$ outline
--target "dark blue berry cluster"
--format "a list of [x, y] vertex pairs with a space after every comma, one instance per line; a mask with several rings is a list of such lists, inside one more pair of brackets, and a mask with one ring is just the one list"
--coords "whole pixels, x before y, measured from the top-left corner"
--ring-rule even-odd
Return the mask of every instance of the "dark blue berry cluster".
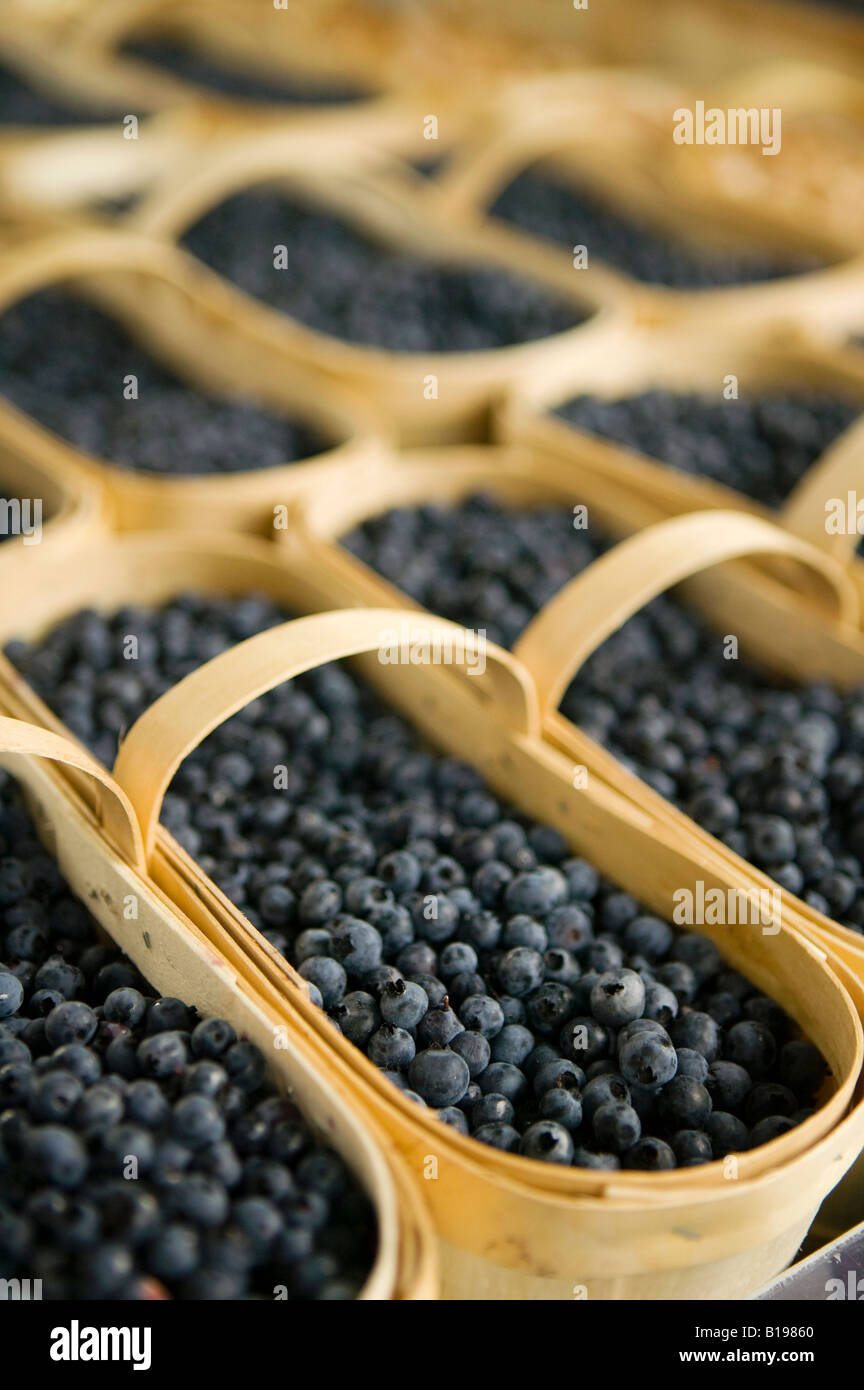
[[697, 394], [654, 390], [635, 396], [606, 400], [589, 396], [578, 397], [559, 408], [557, 413], [574, 425], [694, 475], [707, 477], [773, 508], [779, 508], [819, 456], [863, 413], [864, 401], [810, 390], [769, 394], [734, 400], [713, 399]]
[[[22, 410], [84, 452], [133, 470], [169, 476], [229, 473], [273, 467], [307, 458], [328, 446], [305, 426], [248, 401], [209, 395], [180, 380], [136, 344], [118, 323], [92, 306], [54, 289], [30, 296], [4, 314], [0, 339], [0, 393]], [[134, 395], [127, 398], [127, 378], [135, 377]]]
[[202, 1019], [179, 999], [156, 996], [129, 960], [103, 937], [39, 843], [17, 791], [5, 773], [0, 775], [0, 1278], [41, 1278], [43, 1298], [142, 1299], [353, 1298], [367, 1275], [375, 1250], [375, 1214], [337, 1154], [317, 1143], [298, 1109], [266, 1083], [264, 1055], [223, 1019]]
[[[625, 624], [586, 664], [564, 698], [562, 709], [571, 719], [708, 830], [815, 907], [858, 931], [864, 930], [864, 689], [840, 693], [819, 682], [793, 688], [758, 671], [742, 647], [738, 659], [727, 659], [721, 637], [680, 604], [663, 596]], [[355, 554], [432, 609], [510, 646], [544, 599], [606, 547], [597, 530], [573, 531], [570, 511], [545, 507], [513, 513], [492, 499], [480, 497], [454, 508], [399, 509], [365, 523], [344, 540]]]
[[490, 213], [535, 235], [572, 247], [586, 246], [590, 265], [593, 257], [644, 282], [679, 289], [699, 289], [770, 280], [815, 269], [816, 262], [802, 260], [793, 261], [777, 256], [713, 252], [681, 241], [616, 212], [585, 189], [531, 169], [518, 176], [496, 199]]
[[146, 62], [164, 70], [174, 76], [211, 90], [220, 97], [266, 103], [280, 103], [303, 106], [347, 104], [363, 100], [370, 94], [357, 85], [301, 74], [260, 74], [232, 64], [229, 59], [223, 64], [216, 55], [163, 39], [128, 39], [120, 49], [120, 57]]
[[[343, 669], [331, 665], [273, 691], [220, 728], [181, 768], [164, 803], [163, 821], [210, 876], [299, 970], [336, 1025], [398, 1086], [464, 1134], [533, 1158], [576, 1165], [651, 1169], [701, 1162], [764, 1142], [792, 1127], [808, 1114], [825, 1070], [817, 1049], [797, 1038], [785, 1012], [726, 965], [717, 949], [702, 936], [677, 931], [601, 878], [553, 829], [531, 822], [491, 794], [474, 768], [424, 749], [411, 728]], [[12, 653], [62, 714], [72, 705], [85, 738], [101, 728], [103, 699], [120, 669], [117, 622], [92, 613], [67, 620], [37, 647]], [[182, 599], [146, 617], [148, 678], [136, 689], [139, 700], [253, 623], [266, 627], [282, 615], [265, 600]], [[178, 620], [194, 627], [196, 645], [180, 661], [172, 646]], [[101, 651], [96, 671], [82, 649], [86, 645]]]
[[[202, 260], [249, 293], [316, 330], [359, 344], [400, 352], [449, 352], [486, 350], [535, 340], [572, 328], [586, 316], [573, 306], [556, 298], [550, 290], [512, 273], [480, 265], [463, 268], [444, 267], [376, 244], [334, 217], [272, 192], [254, 191], [235, 195], [218, 205], [184, 235], [184, 244]], [[286, 247], [284, 267], [274, 267], [274, 247]]]
[[90, 101], [70, 101], [68, 105], [52, 96], [46, 87], [40, 88], [34, 87], [11, 68], [0, 65], [0, 125], [13, 125], [42, 127], [86, 125], [111, 119], [120, 120], [120, 112]]

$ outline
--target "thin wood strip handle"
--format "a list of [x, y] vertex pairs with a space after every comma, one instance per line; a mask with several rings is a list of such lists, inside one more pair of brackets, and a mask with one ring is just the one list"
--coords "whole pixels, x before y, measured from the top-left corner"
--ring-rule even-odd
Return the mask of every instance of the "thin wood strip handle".
[[540, 722], [536, 694], [529, 676], [511, 654], [458, 625], [407, 609], [357, 609], [326, 612], [285, 623], [244, 641], [200, 667], [163, 695], [138, 719], [122, 743], [114, 769], [115, 778], [137, 813], [148, 863], [152, 854], [163, 796], [180, 764], [213, 730], [253, 700], [287, 680], [330, 661], [378, 651], [384, 665], [407, 658], [408, 664], [434, 664], [423, 659], [411, 660], [411, 653], [438, 646], [444, 664], [477, 665], [477, 674], [466, 672], [464, 679], [489, 698], [491, 718], [497, 712], [519, 732], [536, 733]]
[[835, 597], [838, 618], [844, 623], [857, 624], [858, 606], [856, 593], [841, 567], [827, 556], [770, 523], [744, 513], [720, 510], [692, 513], [655, 524], [617, 545], [559, 591], [526, 628], [513, 650], [534, 679], [543, 713], [554, 711], [576, 673], [591, 654], [629, 618], [662, 592], [688, 577], [721, 562], [752, 555], [775, 554], [801, 561], [818, 575]]
[[145, 866], [143, 844], [136, 815], [127, 797], [108, 772], [81, 747], [56, 734], [15, 718], [0, 716], [0, 764], [17, 773], [16, 759], [37, 757], [51, 760], [87, 773], [98, 785], [100, 793], [98, 807], [102, 828], [129, 864], [143, 873]]
[[851, 523], [847, 510], [845, 530], [828, 529], [829, 517], [828, 507], [833, 499], [838, 499], [843, 508], [847, 508], [849, 492], [864, 497], [864, 416], [846, 430], [808, 471], [790, 495], [781, 511], [781, 523], [794, 535], [820, 548], [852, 559], [861, 537], [857, 530], [857, 508], [853, 497]]

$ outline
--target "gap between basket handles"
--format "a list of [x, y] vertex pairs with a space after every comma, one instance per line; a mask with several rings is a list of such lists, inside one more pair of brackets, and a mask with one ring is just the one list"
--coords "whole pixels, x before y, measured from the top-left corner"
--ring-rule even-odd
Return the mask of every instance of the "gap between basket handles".
[[563, 587], [527, 626], [513, 651], [534, 679], [544, 715], [554, 711], [572, 680], [592, 653], [628, 619], [665, 590], [711, 566], [731, 559], [774, 554], [797, 560], [815, 572], [834, 597], [839, 622], [857, 626], [858, 604], [856, 593], [844, 570], [830, 557], [769, 522], [740, 511], [695, 512], [654, 524], [614, 547]]
[[[138, 719], [120, 746], [113, 775], [137, 814], [147, 863], [151, 859], [164, 794], [180, 764], [212, 731], [252, 701], [287, 680], [329, 662], [357, 655], [397, 651], [397, 660], [414, 645], [441, 643], [441, 651], [452, 651], [452, 663], [472, 663], [482, 650], [485, 668], [476, 675], [466, 672], [463, 679], [489, 697], [490, 718], [497, 711], [505, 724], [519, 734], [535, 735], [539, 728], [539, 708], [532, 680], [512, 654], [470, 632], [454, 623], [413, 610], [361, 608], [333, 611], [292, 620], [245, 640], [197, 669], [164, 694]], [[423, 660], [404, 664], [431, 664]]]
[[[857, 493], [864, 497], [864, 416], [846, 430], [808, 471], [790, 495], [780, 512], [780, 520], [784, 527], [799, 538], [852, 562], [861, 536], [857, 529]], [[846, 510], [844, 530], [828, 530], [829, 506], [835, 500]], [[853, 526], [849, 525], [848, 502], [850, 492], [853, 496], [852, 514]]]
[[96, 782], [99, 793], [98, 803], [100, 824], [105, 833], [122, 855], [125, 861], [142, 873], [145, 866], [143, 844], [137, 817], [127, 797], [108, 772], [82, 748], [63, 737], [18, 719], [0, 715], [0, 764], [26, 781], [26, 761], [33, 758], [43, 758], [86, 773]]

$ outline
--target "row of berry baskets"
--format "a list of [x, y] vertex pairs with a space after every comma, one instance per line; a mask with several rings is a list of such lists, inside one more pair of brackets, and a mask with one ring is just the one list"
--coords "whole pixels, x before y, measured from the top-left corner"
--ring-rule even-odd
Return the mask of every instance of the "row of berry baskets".
[[[1, 783], [3, 1183], [25, 1214], [0, 1220], [0, 1247], [12, 1275], [28, 1276], [36, 1250], [54, 1295], [220, 1297], [709, 1298], [746, 1296], [785, 1267], [821, 1208], [836, 1229], [860, 1219], [864, 986], [860, 852], [864, 663], [856, 506], [862, 359], [845, 338], [862, 325], [862, 271], [833, 234], [761, 214], [773, 254], [836, 263], [744, 288], [656, 289], [481, 214], [515, 168], [548, 152], [548, 130], [506, 131], [428, 182], [391, 155], [364, 153], [339, 130], [233, 135], [218, 147], [171, 145], [186, 113], [161, 127], [177, 161], [118, 220], [79, 206], [15, 214], [0, 264], [0, 299], [9, 327], [0, 428], [0, 475], [18, 535], [0, 545], [0, 749], [26, 800]], [[441, 273], [430, 321], [454, 288], [480, 351], [441, 352], [432, 340], [386, 338], [416, 283], [332, 240], [327, 275], [355, 285], [363, 321], [320, 320], [298, 292], [315, 265], [274, 244], [266, 204], [252, 289], [231, 284], [231, 218], [180, 249], [181, 236], [238, 190], [266, 182], [301, 198], [293, 230], [309, 251], [336, 217]], [[671, 466], [702, 447], [671, 415], [661, 444], [644, 434], [645, 406], [709, 411], [720, 392], [742, 406], [721, 457], [690, 473]], [[734, 465], [757, 444], [795, 453], [795, 469], [768, 491]], [[514, 276], [536, 340], [505, 346]], [[112, 1163], [134, 1158], [146, 1181], [140, 1202], [118, 1192]], [[130, 406], [86, 414], [92, 369]], [[110, 1241], [93, 1251], [81, 1231], [96, 1202], [111, 1214]], [[156, 401], [157, 440], [142, 470], [147, 401]], [[294, 463], [283, 465], [285, 440], [259, 418], [290, 419]], [[414, 116], [379, 114], [393, 149]], [[257, 400], [259, 415], [218, 413], [237, 394]], [[266, 261], [284, 278], [278, 295], [258, 274]], [[809, 392], [809, 437], [791, 405]]]
[[[306, 1101], [286, 1060], [296, 1049], [382, 1141], [396, 1175], [408, 1173], [429, 1210], [440, 1246], [444, 1292], [459, 1297], [732, 1297], [760, 1285], [791, 1258], [820, 1205], [860, 1152], [861, 950], [856, 936], [706, 833], [555, 709], [583, 660], [644, 603], [687, 578], [690, 598], [756, 662], [792, 681], [817, 677], [840, 688], [860, 683], [856, 588], [841, 564], [759, 517], [734, 509], [692, 512], [646, 526], [567, 583], [508, 650], [422, 610], [316, 527], [316, 515], [342, 526], [377, 504], [425, 500], [434, 481], [436, 505], [496, 489], [495, 534], [521, 503], [577, 496], [575, 471], [514, 449], [480, 448], [422, 453], [314, 480], [279, 543], [224, 533], [118, 532], [94, 520], [76, 543], [10, 544], [0, 619], [8, 653], [2, 669], [11, 766], [32, 789], [36, 820], [69, 883], [155, 988], [225, 1017], [259, 1044]], [[297, 697], [313, 731], [265, 769], [279, 796], [266, 798], [285, 861], [260, 889], [237, 873], [237, 824], [217, 862], [180, 807], [200, 796], [218, 806], [250, 797], [243, 763], [231, 773], [230, 754], [250, 750], [265, 693], [302, 673], [347, 657], [358, 658], [350, 688]], [[217, 605], [252, 605], [232, 633], [263, 629], [171, 683], [163, 627], [202, 599]], [[362, 765], [371, 807], [361, 807], [350, 738], [363, 762], [366, 719], [394, 801], [414, 826], [376, 830], [384, 789]], [[257, 713], [190, 781], [172, 782], [186, 755], [252, 701]], [[349, 817], [321, 825], [304, 767], [308, 758]], [[106, 732], [124, 731], [124, 712], [144, 708], [124, 736], [112, 778]], [[760, 905], [758, 913], [704, 913], [705, 897]], [[425, 1228], [414, 1207], [399, 1238], [416, 1252]], [[248, 833], [260, 855], [273, 859], [273, 835]], [[235, 993], [270, 1015], [253, 1025]], [[669, 920], [698, 924], [701, 936], [671, 932]], [[121, 688], [138, 661], [156, 670]], [[39, 697], [60, 703], [78, 738]], [[697, 904], [696, 916], [675, 916], [681, 899]], [[172, 831], [159, 822], [167, 791]], [[82, 740], [99, 748], [101, 764], [84, 754]]]

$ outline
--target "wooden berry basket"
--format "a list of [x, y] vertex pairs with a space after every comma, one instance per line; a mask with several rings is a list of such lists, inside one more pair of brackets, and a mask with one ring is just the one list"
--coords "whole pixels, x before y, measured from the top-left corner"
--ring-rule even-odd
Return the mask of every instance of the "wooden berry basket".
[[[772, 520], [844, 564], [862, 599], [864, 595], [864, 565], [856, 554], [858, 534], [829, 535], [825, 527], [827, 501], [864, 489], [864, 436], [859, 418], [814, 463], [780, 509], [774, 512], [745, 495], [707, 478], [688, 474], [585, 431], [552, 413], [573, 394], [572, 383], [548, 381], [538, 390], [513, 391], [497, 412], [495, 433], [501, 440], [539, 451], [563, 463], [600, 470], [617, 485], [640, 494], [644, 501], [643, 523], [693, 511], [732, 507]], [[774, 391], [817, 390], [860, 403], [864, 419], [864, 353], [792, 327], [748, 341], [736, 334], [723, 335], [711, 343], [676, 332], [631, 334], [629, 355], [621, 352], [605, 378], [599, 370], [583, 390], [611, 401], [657, 388], [710, 395], [719, 401], [725, 376], [736, 375], [742, 397]]]
[[[288, 675], [337, 657], [377, 651], [382, 624], [412, 619], [412, 613], [353, 609], [347, 614], [329, 613], [274, 630], [211, 663], [144, 716], [125, 742], [116, 773], [135, 803], [152, 879], [207, 935], [218, 923], [220, 947], [237, 971], [256, 971], [265, 997], [280, 1001], [305, 1035], [325, 1049], [334, 1072], [386, 1126], [424, 1188], [448, 1256], [447, 1290], [454, 1296], [571, 1297], [574, 1280], [588, 1284], [591, 1297], [733, 1296], [761, 1282], [791, 1257], [819, 1203], [864, 1146], [864, 1106], [847, 1111], [859, 1081], [862, 1051], [859, 1007], [820, 951], [791, 930], [755, 939], [749, 928], [714, 930], [720, 950], [784, 1004], [826, 1053], [839, 1089], [803, 1126], [740, 1159], [738, 1180], [724, 1183], [719, 1164], [668, 1174], [600, 1174], [572, 1169], [553, 1171], [484, 1149], [441, 1126], [400, 1094], [328, 1024], [293, 971], [200, 872], [157, 821], [162, 792], [178, 759], [222, 719]], [[661, 913], [669, 916], [674, 889], [700, 879], [710, 885], [734, 881], [696, 860], [678, 833], [668, 831], [597, 778], [575, 793], [570, 760], [544, 740], [535, 712], [536, 691], [526, 670], [508, 654], [494, 648], [483, 696], [470, 679], [440, 668], [383, 667], [372, 655], [362, 659], [363, 674], [436, 745], [476, 763], [493, 786], [528, 812], [557, 825], [575, 848]], [[5, 602], [0, 631], [33, 634], [84, 603], [111, 608], [126, 601], [157, 602], [190, 587], [218, 592], [265, 591], [297, 610], [316, 606], [315, 588], [265, 541], [189, 535], [178, 548], [175, 537], [132, 535], [93, 546], [52, 599], [48, 554], [16, 615]], [[5, 707], [58, 731], [63, 727], [5, 663]], [[88, 803], [110, 831], [112, 807], [93, 802]]]
[[[368, 1301], [436, 1298], [438, 1282], [434, 1239], [421, 1194], [387, 1138], [328, 1069], [320, 1051], [310, 1048], [220, 951], [217, 930], [205, 937], [147, 877], [138, 822], [127, 799], [103, 768], [72, 742], [8, 716], [0, 704], [0, 763], [20, 781], [40, 836], [72, 888], [91, 911], [108, 937], [127, 953], [158, 992], [182, 998], [206, 1015], [223, 1016], [265, 1052], [271, 1082], [294, 1097], [312, 1125], [344, 1158], [369, 1196], [377, 1217], [379, 1243], [375, 1261], [359, 1297]], [[62, 773], [73, 768], [97, 790], [111, 836]], [[126, 909], [134, 901], [135, 918]]]
[[[282, 135], [266, 132], [253, 138], [237, 140], [170, 173], [161, 184], [152, 187], [122, 223], [133, 234], [174, 243], [210, 209], [238, 191], [270, 184], [291, 191], [394, 249], [451, 266], [481, 265], [520, 274], [593, 316], [572, 329], [535, 342], [479, 352], [402, 354], [349, 343], [309, 328], [257, 300], [196, 261], [202, 292], [211, 292], [239, 322], [248, 323], [264, 341], [364, 392], [410, 442], [466, 437], [466, 432], [484, 429], [491, 404], [513, 385], [542, 379], [564, 361], [576, 378], [598, 354], [614, 351], [623, 325], [632, 322], [631, 295], [619, 277], [598, 268], [576, 276], [567, 263], [541, 245], [526, 245], [506, 228], [463, 226], [440, 210], [432, 183], [384, 152], [358, 163], [353, 142], [344, 143], [342, 158], [323, 169], [308, 139], [289, 147]], [[436, 379], [437, 399], [426, 397], [431, 378]]]
[[[108, 230], [49, 235], [0, 256], [0, 313], [37, 290], [60, 284], [93, 301], [124, 324], [154, 356], [200, 389], [235, 397], [242, 394], [277, 412], [295, 415], [338, 443], [309, 459], [279, 467], [200, 477], [156, 476], [84, 454], [0, 398], [0, 447], [51, 470], [71, 487], [82, 483], [102, 489], [110, 519], [120, 529], [157, 526], [202, 529], [268, 530], [274, 524], [274, 506], [287, 503], [305, 475], [323, 476], [334, 465], [356, 466], [385, 452], [390, 438], [385, 424], [357, 393], [260, 341], [212, 286], [202, 289], [192, 260], [169, 247]], [[114, 383], [119, 397], [123, 382]]]
[[[731, 629], [770, 671], [792, 681], [825, 678], [846, 687], [864, 683], [864, 634], [861, 630], [861, 586], [835, 558], [769, 523], [767, 509], [735, 507], [739, 494], [705, 483], [714, 493], [710, 510], [682, 509], [675, 481], [668, 482], [668, 499], [659, 485], [670, 471], [597, 441], [597, 457], [589, 449], [584, 459], [572, 447], [565, 460], [557, 451], [510, 447], [412, 451], [355, 477], [351, 489], [334, 474], [327, 489], [304, 490], [296, 500], [292, 528], [279, 537], [295, 569], [307, 575], [318, 609], [353, 604], [403, 606], [413, 600], [341, 546], [339, 538], [356, 525], [393, 507], [456, 503], [476, 492], [490, 492], [506, 506], [544, 503], [585, 504], [593, 519], [613, 538], [632, 537], [653, 567], [644, 572], [662, 588], [681, 583], [681, 595], [724, 633]], [[557, 712], [556, 704], [568, 681], [546, 703], [543, 729], [552, 743], [641, 808], [699, 844], [699, 855], [712, 854], [734, 874], [748, 876], [759, 889], [774, 886], [769, 878], [709, 835]], [[522, 659], [543, 688], [541, 661], [554, 668], [577, 649], [574, 633], [590, 630], [578, 596], [581, 578], [598, 609], [603, 599], [597, 562], [562, 591], [561, 629], [554, 599], [534, 621], [543, 638], [522, 651]], [[833, 922], [784, 890], [783, 897], [799, 928], [814, 932], [817, 941], [830, 944], [864, 976], [864, 936]], [[641, 593], [641, 557], [628, 566], [622, 554], [623, 595]], [[800, 565], [788, 561], [821, 555], [827, 566], [809, 564], [814, 582], [804, 583]]]
[[[799, 154], [793, 172], [786, 161], [776, 175], [786, 197], [744, 201], [717, 176], [705, 176], [706, 151], [718, 163], [730, 157], [725, 149], [680, 146], [673, 143], [674, 112], [706, 94], [633, 71], [622, 79], [619, 109], [604, 118], [611, 131], [622, 125], [621, 105], [632, 110], [632, 130], [614, 141], [574, 135], [586, 114], [583, 87], [555, 78], [526, 83], [527, 102], [514, 83], [514, 101], [500, 104], [498, 121], [484, 124], [475, 138], [461, 141], [457, 154], [434, 180], [445, 211], [455, 222], [507, 230], [516, 253], [533, 254], [539, 244], [570, 268], [571, 250], [486, 215], [498, 196], [518, 174], [535, 164], [606, 202], [622, 216], [668, 235], [684, 247], [771, 254], [794, 259], [821, 258], [827, 267], [773, 281], [684, 291], [646, 283], [602, 264], [602, 248], [597, 248], [597, 266], [630, 286], [640, 322], [671, 325], [675, 331], [707, 330], [708, 341], [727, 326], [752, 333], [779, 323], [793, 322], [841, 332], [864, 322], [864, 271], [859, 238], [825, 199], [816, 203], [808, 181], [825, 163], [829, 152], [818, 145]], [[734, 88], [734, 106], [753, 102], [750, 74]], [[852, 155], [849, 169], [835, 169], [836, 181], [863, 176]], [[594, 263], [595, 248], [589, 246], [589, 266]], [[802, 117], [805, 133], [812, 137], [812, 129]], [[758, 93], [759, 73], [751, 81]]]

